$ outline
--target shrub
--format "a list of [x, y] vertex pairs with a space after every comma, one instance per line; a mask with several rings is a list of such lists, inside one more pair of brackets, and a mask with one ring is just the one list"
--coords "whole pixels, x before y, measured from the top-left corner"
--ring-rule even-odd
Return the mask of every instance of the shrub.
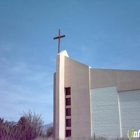
[[23, 115], [18, 122], [18, 124], [17, 125], [20, 130], [20, 131], [22, 135], [22, 139], [25, 140], [32, 140], [36, 138], [37, 137], [42, 135], [42, 130], [43, 120], [42, 122], [41, 117], [40, 115], [36, 115], [35, 112], [33, 115], [31, 111], [27, 112], [29, 113], [24, 113]]
[[4, 121], [5, 120], [0, 118], [0, 140], [33, 140], [39, 136], [43, 135], [42, 134], [42, 130], [43, 120], [42, 122], [41, 117], [40, 115], [36, 115], [35, 112], [33, 115], [31, 111], [27, 112], [29, 113], [24, 113], [23, 115], [18, 122], [18, 123], [14, 124], [16, 123]]
[[51, 127], [47, 129], [47, 137], [51, 137], [53, 133], [53, 127]]

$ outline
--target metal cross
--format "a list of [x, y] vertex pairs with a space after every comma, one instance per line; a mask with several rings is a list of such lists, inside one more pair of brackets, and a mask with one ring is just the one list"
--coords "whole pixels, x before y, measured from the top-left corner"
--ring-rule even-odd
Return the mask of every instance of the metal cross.
[[60, 37], [60, 30], [59, 28], [58, 35], [59, 36], [52, 38], [55, 39], [53, 40], [58, 39], [58, 53], [60, 53], [60, 38], [66, 37], [64, 36], [66, 35], [61, 35]]

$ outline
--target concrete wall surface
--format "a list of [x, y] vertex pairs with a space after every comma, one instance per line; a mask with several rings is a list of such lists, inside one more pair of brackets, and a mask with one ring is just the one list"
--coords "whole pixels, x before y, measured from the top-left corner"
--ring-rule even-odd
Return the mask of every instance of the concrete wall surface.
[[55, 80], [54, 95], [54, 103], [55, 101], [54, 105], [55, 109], [54, 110], [55, 122], [54, 120], [55, 124], [54, 125], [55, 129], [55, 133], [54, 135], [56, 139], [60, 138], [64, 139], [65, 137], [65, 101], [64, 84], [64, 74], [65, 60], [65, 56], [69, 57], [68, 56], [68, 55], [66, 51], [64, 51], [60, 52], [57, 56], [56, 71], [56, 72], [54, 80]]
[[120, 106], [120, 110], [121, 116], [120, 116], [122, 136], [125, 137], [127, 137], [127, 133], [129, 129], [130, 130], [130, 132], [133, 127], [135, 131], [138, 131], [140, 128], [140, 90], [133, 90], [135, 91], [131, 91], [119, 92], [119, 98]]
[[120, 125], [118, 105], [118, 98], [117, 87], [115, 86], [111, 86], [113, 87], [108, 87], [92, 89], [90, 90], [91, 96], [91, 101], [92, 119], [91, 123], [92, 125], [92, 135], [99, 136], [101, 136], [109, 138], [109, 139], [114, 138], [120, 137]]
[[89, 66], [83, 64], [67, 57], [65, 57], [65, 87], [71, 87], [71, 120], [72, 122], [71, 127], [72, 133], [72, 137], [91, 137], [91, 125], [90, 116], [91, 118], [90, 109], [90, 92], [89, 88], [90, 80], [89, 81], [90, 75], [89, 70]]
[[90, 70], [91, 76], [91, 89], [94, 88], [98, 88], [110, 86], [117, 86], [118, 91], [124, 91], [140, 89], [140, 71], [132, 70], [118, 70], [102, 69], [95, 69], [91, 68]]

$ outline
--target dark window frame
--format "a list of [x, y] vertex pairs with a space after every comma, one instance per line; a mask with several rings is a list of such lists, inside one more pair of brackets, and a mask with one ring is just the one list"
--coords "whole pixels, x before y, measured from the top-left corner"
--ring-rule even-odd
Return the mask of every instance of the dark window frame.
[[71, 108], [66, 108], [66, 116], [71, 116]]
[[71, 119], [66, 119], [66, 127], [71, 127]]
[[66, 137], [71, 137], [71, 130], [66, 130]]
[[71, 95], [71, 87], [66, 87], [65, 90], [65, 95]]
[[71, 98], [66, 98], [66, 106], [72, 105], [71, 104]]

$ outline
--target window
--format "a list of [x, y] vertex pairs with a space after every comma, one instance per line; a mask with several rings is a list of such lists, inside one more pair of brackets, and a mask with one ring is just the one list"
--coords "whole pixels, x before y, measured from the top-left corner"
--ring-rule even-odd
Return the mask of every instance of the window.
[[66, 98], [66, 106], [69, 105], [71, 105], [71, 98]]
[[70, 87], [66, 87], [65, 90], [65, 107], [66, 111], [65, 109], [66, 112], [65, 117], [66, 115], [65, 122], [65, 127], [66, 127], [65, 131], [66, 135], [65, 133], [66, 137], [71, 137], [71, 88]]
[[66, 130], [66, 137], [71, 137], [71, 130]]
[[71, 116], [71, 108], [66, 108], [66, 116]]
[[71, 127], [71, 119], [66, 119], [66, 127]]
[[71, 95], [71, 91], [70, 87], [66, 88], [65, 89], [65, 94], [67, 95]]

